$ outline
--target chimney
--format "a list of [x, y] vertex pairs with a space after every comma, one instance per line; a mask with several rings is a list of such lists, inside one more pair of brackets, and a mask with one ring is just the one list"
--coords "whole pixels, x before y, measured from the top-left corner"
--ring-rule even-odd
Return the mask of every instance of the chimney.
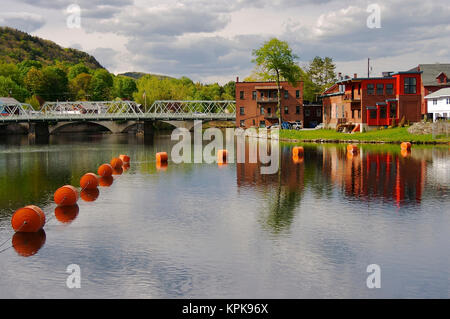
[[354, 72], [354, 78], [357, 78], [358, 77], [356, 72], [355, 74]]
[[341, 80], [342, 78], [342, 74], [340, 71], [338, 74], [338, 79]]
[[236, 83], [240, 82], [239, 81], [239, 77], [236, 77]]

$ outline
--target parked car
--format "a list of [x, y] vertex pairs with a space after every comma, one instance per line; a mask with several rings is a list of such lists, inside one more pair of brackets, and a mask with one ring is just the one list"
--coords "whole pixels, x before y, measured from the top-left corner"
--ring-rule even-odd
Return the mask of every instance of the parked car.
[[280, 128], [279, 124], [274, 124], [267, 127], [269, 129], [279, 129]]
[[291, 125], [292, 129], [299, 130], [303, 128], [303, 125], [301, 121], [295, 121], [297, 122], [293, 122]]
[[315, 127], [314, 129], [324, 129], [324, 125], [325, 124], [321, 123], [316, 126]]

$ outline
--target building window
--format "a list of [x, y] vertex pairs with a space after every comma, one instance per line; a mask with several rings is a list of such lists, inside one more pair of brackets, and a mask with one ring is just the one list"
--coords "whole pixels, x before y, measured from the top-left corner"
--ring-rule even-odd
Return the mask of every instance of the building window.
[[254, 91], [252, 93], [252, 100], [256, 100], [257, 93], [258, 92]]
[[264, 97], [264, 92], [260, 92], [260, 96], [262, 100]]
[[405, 94], [415, 94], [416, 92], [416, 78], [414, 77], [406, 77], [405, 80], [404, 84]]
[[376, 87], [376, 91], [377, 95], [383, 95], [384, 93], [384, 85], [382, 84], [377, 84]]
[[245, 127], [245, 120], [240, 120], [240, 127]]
[[391, 103], [390, 106], [390, 118], [397, 118], [397, 104], [395, 103]]
[[319, 117], [321, 116], [321, 109], [317, 109], [316, 112], [316, 116]]
[[433, 105], [437, 105], [437, 99], [433, 99]]
[[343, 118], [347, 117], [345, 115], [345, 107], [346, 106], [342, 105], [342, 118]]
[[267, 109], [269, 116], [271, 113], [271, 108], [269, 106], [268, 111]]
[[244, 99], [244, 91], [240, 91], [240, 99]]
[[253, 125], [255, 125], [255, 119], [253, 119], [252, 123], [253, 121]]
[[288, 106], [285, 106], [284, 109], [284, 114], [288, 114]]
[[287, 99], [288, 99], [289, 95], [287, 90], [285, 90], [284, 93], [284, 98]]
[[374, 85], [372, 84], [368, 84], [367, 87], [367, 94], [369, 95], [373, 95], [374, 93]]
[[307, 109], [305, 111], [305, 116], [308, 117], [310, 116], [310, 111], [311, 110]]
[[386, 94], [388, 95], [392, 95], [393, 93], [393, 84], [386, 84]]
[[358, 118], [361, 118], [361, 110], [358, 110]]
[[377, 117], [377, 111], [375, 110], [370, 110], [370, 119], [376, 119]]
[[271, 96], [271, 91], [268, 91], [268, 97], [270, 100]]
[[244, 107], [240, 107], [240, 115], [244, 115], [245, 113], [245, 111]]
[[358, 87], [358, 95], [362, 94], [360, 93], [361, 89], [361, 82]]
[[264, 107], [261, 107], [260, 110], [260, 114], [263, 115], [264, 115]]
[[450, 98], [447, 98], [446, 100], [446, 104], [450, 104]]
[[300, 90], [296, 90], [296, 97], [297, 99], [300, 98]]
[[265, 121], [263, 120], [261, 120], [260, 123], [259, 127], [260, 126], [262, 128], [266, 127]]
[[300, 107], [298, 104], [296, 107], [296, 114], [300, 114]]

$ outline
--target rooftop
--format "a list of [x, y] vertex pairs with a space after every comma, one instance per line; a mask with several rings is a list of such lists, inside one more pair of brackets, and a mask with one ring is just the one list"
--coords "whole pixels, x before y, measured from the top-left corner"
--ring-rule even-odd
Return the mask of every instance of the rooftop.
[[450, 87], [448, 88], [443, 88], [430, 94], [426, 96], [425, 95], [425, 99], [431, 99], [443, 97], [450, 97]]
[[[424, 86], [432, 86], [439, 85], [439, 83], [437, 83], [436, 78], [441, 72], [445, 73], [448, 76], [450, 76], [450, 64], [446, 64], [437, 63], [433, 64], [420, 64], [416, 67], [408, 71], [415, 71], [419, 70], [422, 71], [422, 81]], [[444, 83], [444, 85], [450, 85], [450, 83]]]

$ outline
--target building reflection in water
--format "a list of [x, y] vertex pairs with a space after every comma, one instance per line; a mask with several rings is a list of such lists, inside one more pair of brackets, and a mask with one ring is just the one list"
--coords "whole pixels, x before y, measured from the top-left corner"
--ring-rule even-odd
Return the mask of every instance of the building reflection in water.
[[394, 202], [398, 207], [406, 203], [420, 203], [424, 189], [426, 166], [426, 159], [419, 157], [414, 157], [409, 153], [382, 151], [377, 150], [373, 151], [360, 149], [358, 153], [354, 155], [347, 153], [345, 149], [341, 148], [324, 148], [323, 153], [323, 173], [331, 178], [332, 182], [340, 186], [346, 196], [356, 197], [362, 200], [370, 201], [376, 199], [381, 199]]

